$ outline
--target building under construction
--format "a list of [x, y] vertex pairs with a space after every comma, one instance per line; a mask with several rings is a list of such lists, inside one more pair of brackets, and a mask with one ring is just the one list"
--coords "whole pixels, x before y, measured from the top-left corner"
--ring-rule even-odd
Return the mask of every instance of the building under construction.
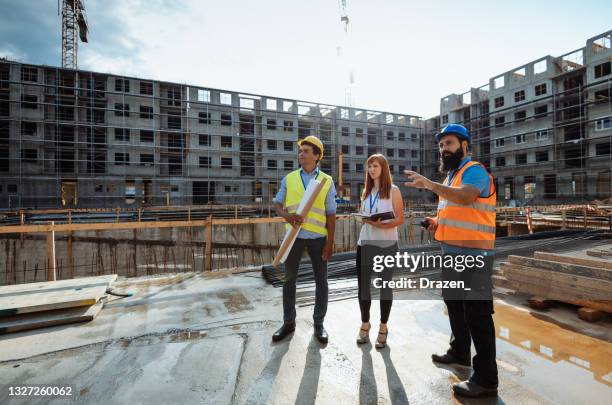
[[[588, 40], [585, 47], [560, 57], [547, 56], [492, 78], [488, 85], [442, 98], [440, 115], [425, 121], [416, 116], [313, 103], [76, 69], [77, 25], [82, 43], [88, 40], [83, 0], [62, 0], [62, 68], [0, 60], [0, 336], [0, 387], [0, 404], [28, 396], [75, 400], [81, 403], [208, 403], [212, 404], [361, 403], [421, 404], [465, 402], [454, 395], [449, 384], [470, 378], [470, 368], [434, 363], [430, 355], [448, 346], [449, 313], [438, 288], [395, 288], [389, 347], [354, 343], [360, 324], [356, 253], [362, 222], [345, 208], [336, 217], [332, 256], [324, 270], [329, 304], [325, 324], [334, 340], [321, 346], [313, 334], [312, 306], [316, 300], [313, 263], [302, 263], [297, 278], [295, 329], [291, 338], [271, 344], [270, 337], [282, 322], [281, 286], [288, 280], [282, 268], [273, 266], [288, 234], [284, 222], [269, 205], [283, 176], [297, 167], [297, 140], [315, 134], [326, 144], [322, 168], [334, 177], [340, 198], [355, 203], [362, 190], [366, 157], [377, 152], [387, 156], [399, 186], [406, 168], [437, 178], [438, 153], [433, 137], [446, 123], [464, 123], [472, 132], [474, 156], [492, 170], [499, 188], [493, 275], [495, 353], [501, 403], [571, 403], [608, 404], [612, 387], [612, 299], [612, 201], [591, 203], [591, 199], [610, 199], [612, 186], [611, 31]], [[445, 254], [420, 221], [436, 212], [435, 200], [433, 193], [401, 187], [407, 203], [397, 230], [399, 251], [414, 258]], [[395, 268], [395, 281], [440, 280], [441, 270], [415, 264], [415, 268]], [[340, 0], [341, 22], [348, 33], [347, 0]], [[570, 200], [589, 201], [583, 204], [537, 205]]]
[[[296, 140], [315, 133], [326, 145], [322, 169], [335, 177], [341, 198], [355, 202], [362, 191], [365, 158], [375, 152], [387, 155], [393, 174], [401, 180], [403, 169], [412, 169], [433, 177], [439, 157], [432, 136], [447, 123], [462, 123], [471, 130], [473, 155], [494, 173], [500, 201], [534, 204], [585, 201], [610, 198], [612, 187], [611, 31], [587, 40], [586, 46], [559, 57], [546, 56], [489, 79], [489, 83], [462, 94], [451, 94], [440, 101], [440, 116], [424, 121], [416, 116], [329, 105], [86, 71], [24, 64], [5, 60], [0, 61], [0, 207], [10, 209], [68, 207], [120, 207], [224, 203], [245, 204], [270, 203], [283, 176], [298, 167]], [[405, 197], [414, 201], [434, 201], [431, 192], [401, 188]]]
[[440, 116], [425, 122], [430, 135], [449, 123], [460, 123], [469, 128], [473, 141], [472, 150], [477, 159], [491, 169], [498, 186], [498, 201], [517, 200], [527, 204], [532, 203], [542, 204], [560, 202], [585, 201], [610, 198], [612, 188], [612, 104], [610, 100], [612, 89], [612, 51], [611, 42], [612, 30], [587, 40], [586, 46], [558, 57], [546, 56], [491, 78], [487, 84], [462, 94], [452, 94], [440, 100]]
[[322, 169], [343, 182], [340, 188], [345, 199], [356, 199], [363, 186], [365, 161], [372, 153], [384, 153], [389, 159], [394, 174], [421, 167], [422, 127], [419, 117], [321, 104], [114, 75], [2, 61], [0, 65], [0, 180], [2, 208], [90, 207], [122, 207], [144, 205], [173, 205], [223, 203], [266, 203], [271, 201], [283, 176], [297, 168], [297, 140], [316, 133], [326, 146]]

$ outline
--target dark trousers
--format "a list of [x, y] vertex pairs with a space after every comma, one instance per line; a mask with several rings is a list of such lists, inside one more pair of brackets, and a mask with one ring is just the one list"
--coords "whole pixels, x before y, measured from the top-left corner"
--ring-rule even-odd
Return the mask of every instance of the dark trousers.
[[[368, 245], [364, 247], [358, 245], [356, 255], [356, 265], [358, 284], [358, 298], [361, 315], [361, 319], [364, 323], [370, 321], [371, 295], [372, 285], [371, 283], [373, 270], [372, 259], [374, 255], [394, 255], [397, 250], [397, 244], [389, 248], [384, 248]], [[393, 293], [391, 288], [384, 288], [380, 290], [380, 311], [381, 315], [380, 322], [385, 324], [388, 322], [393, 300]], [[393, 277], [393, 268], [388, 268], [379, 273], [374, 273], [375, 277], [379, 277], [385, 281], [390, 281]]]
[[498, 386], [498, 374], [496, 362], [495, 329], [492, 316], [493, 312], [493, 300], [444, 300], [447, 307], [452, 334], [451, 335], [449, 353], [462, 360], [469, 360], [471, 355], [471, 341], [473, 340], [476, 351], [476, 355], [472, 359], [474, 373], [470, 379], [484, 387], [493, 388]]
[[289, 253], [284, 265], [285, 277], [283, 288], [283, 299], [284, 323], [291, 323], [295, 322], [296, 314], [295, 306], [296, 302], [296, 280], [300, 262], [304, 249], [306, 249], [311, 260], [315, 279], [315, 303], [313, 317], [315, 326], [322, 325], [327, 311], [328, 297], [327, 262], [322, 260], [323, 249], [326, 242], [326, 237], [312, 239], [296, 239]]

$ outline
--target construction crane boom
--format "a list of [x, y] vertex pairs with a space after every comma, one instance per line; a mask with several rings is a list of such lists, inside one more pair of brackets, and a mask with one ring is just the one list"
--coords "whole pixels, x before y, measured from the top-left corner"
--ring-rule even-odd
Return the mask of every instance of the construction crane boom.
[[[88, 25], [85, 12], [85, 8], [83, 0], [61, 0], [62, 42], [62, 68], [77, 69], [78, 40], [88, 43]], [[58, 0], [58, 15], [60, 5]], [[78, 29], [78, 38], [77, 40], [77, 31]]]
[[341, 16], [340, 17], [341, 22], [344, 24], [344, 28], [345, 32], [348, 32], [349, 18], [347, 11], [346, 0], [339, 0], [340, 12]]

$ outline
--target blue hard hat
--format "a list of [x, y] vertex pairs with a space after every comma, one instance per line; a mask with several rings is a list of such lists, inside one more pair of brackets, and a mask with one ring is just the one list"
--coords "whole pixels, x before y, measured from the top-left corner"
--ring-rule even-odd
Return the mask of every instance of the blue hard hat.
[[439, 142], [440, 138], [441, 138], [445, 135], [450, 134], [455, 134], [461, 139], [467, 140], [469, 144], [471, 141], [471, 137], [468, 130], [464, 126], [457, 124], [449, 124], [442, 129], [440, 133], [435, 135], [436, 142]]

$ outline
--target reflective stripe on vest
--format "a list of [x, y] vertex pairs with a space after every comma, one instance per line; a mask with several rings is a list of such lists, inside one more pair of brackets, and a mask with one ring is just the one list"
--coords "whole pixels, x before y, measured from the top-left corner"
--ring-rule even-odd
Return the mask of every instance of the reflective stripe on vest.
[[326, 222], [324, 222], [308, 217], [307, 217], [304, 222], [304, 223], [313, 225], [325, 228], [326, 224]]
[[[479, 197], [471, 204], [463, 205], [440, 198], [437, 220], [438, 225], [435, 235], [435, 239], [450, 245], [471, 248], [490, 250], [494, 248], [496, 224], [496, 196], [493, 177], [489, 174], [490, 184], [489, 197]], [[470, 161], [459, 170], [453, 178], [450, 186], [456, 188], [462, 188], [462, 177], [466, 169], [480, 163]]]
[[490, 233], [494, 235], [497, 228], [486, 225], [478, 224], [472, 222], [456, 220], [446, 218], [442, 218], [438, 220], [438, 226], [440, 224], [454, 227], [459, 228], [481, 232]]
[[[332, 178], [320, 170], [316, 179], [319, 181], [327, 177], [327, 181], [317, 198], [301, 226], [304, 230], [317, 233], [325, 236], [327, 235], [325, 205], [327, 194], [331, 186]], [[286, 178], [287, 193], [285, 199], [285, 209], [290, 213], [295, 213], [304, 195], [305, 190], [301, 177], [301, 168], [288, 174]], [[290, 225], [286, 223], [286, 228], [289, 229]]]
[[476, 209], [482, 211], [492, 212], [496, 212], [496, 207], [493, 205], [491, 205], [484, 203], [475, 202], [468, 205], [463, 205], [449, 201], [445, 200], [446, 206], [449, 207], [459, 207], [463, 208], [468, 207]]
[[[287, 206], [285, 207], [287, 211], [291, 213], [295, 213], [297, 210], [299, 204], [293, 204], [295, 205]], [[321, 215], [325, 215], [325, 210], [322, 210], [316, 207], [312, 207], [311, 210], [313, 212], [317, 213]]]

